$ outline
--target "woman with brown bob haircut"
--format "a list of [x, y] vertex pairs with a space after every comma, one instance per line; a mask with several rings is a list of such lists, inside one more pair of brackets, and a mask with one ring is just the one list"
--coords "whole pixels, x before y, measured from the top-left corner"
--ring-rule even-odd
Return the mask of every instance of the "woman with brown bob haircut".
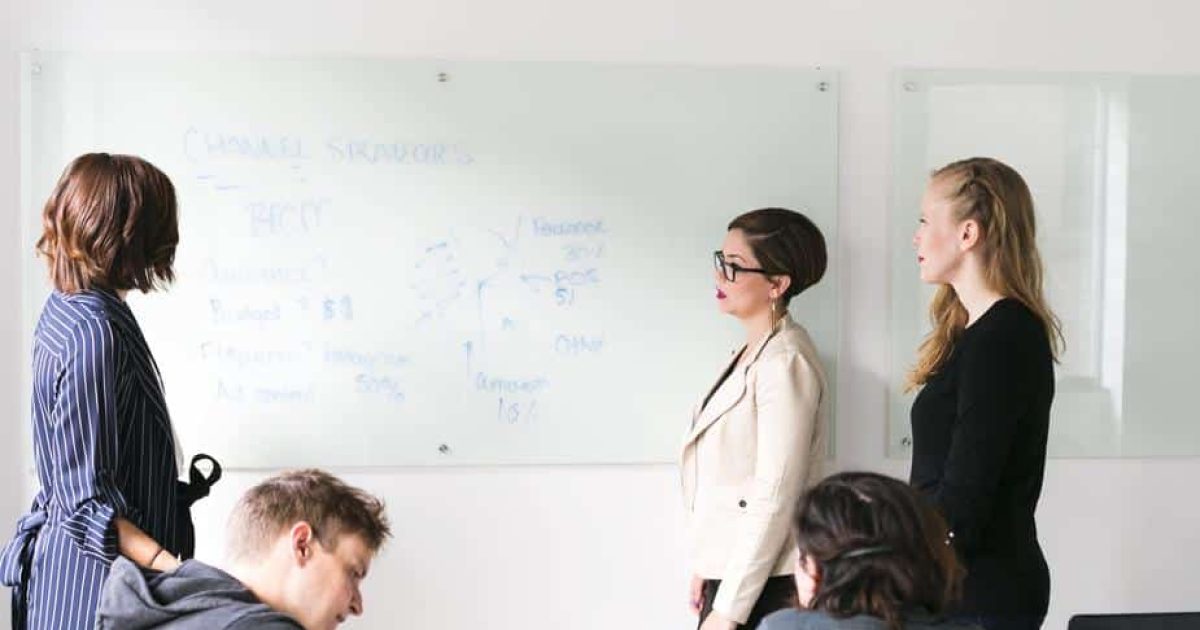
[[155, 362], [124, 295], [130, 290], [150, 291], [170, 283], [178, 234], [175, 190], [166, 174], [138, 157], [97, 153], [80, 156], [66, 168], [43, 210], [43, 232], [36, 249], [46, 258], [54, 290], [47, 299], [34, 333], [32, 412], [35, 461], [41, 487], [28, 514], [19, 520], [15, 537], [0, 551], [0, 581], [13, 589], [13, 626], [17, 629], [92, 629], [99, 597], [112, 562], [119, 554], [148, 569], [167, 571], [179, 566], [178, 555], [190, 555], [194, 544], [189, 505], [220, 474], [217, 467], [208, 481], [193, 470], [193, 486], [176, 481], [182, 464]]
[[870, 472], [847, 472], [831, 476], [810, 489], [798, 501], [792, 522], [799, 551], [795, 575], [799, 608], [772, 614], [759, 626], [760, 630], [965, 630], [978, 627], [941, 618], [956, 595], [963, 575], [947, 538], [949, 532], [943, 520], [914, 490], [899, 480]]
[[734, 352], [693, 413], [681, 457], [682, 486], [686, 510], [688, 555], [692, 573], [687, 604], [698, 617], [700, 630], [729, 630], [755, 627], [766, 614], [792, 605], [795, 595], [788, 511], [805, 488], [818, 480], [825, 455], [830, 397], [828, 383], [816, 346], [803, 326], [789, 315], [789, 301], [821, 281], [827, 266], [826, 240], [818, 227], [804, 214], [784, 208], [763, 208], [741, 214], [729, 223], [720, 249], [713, 254], [716, 309], [740, 322], [746, 341]]

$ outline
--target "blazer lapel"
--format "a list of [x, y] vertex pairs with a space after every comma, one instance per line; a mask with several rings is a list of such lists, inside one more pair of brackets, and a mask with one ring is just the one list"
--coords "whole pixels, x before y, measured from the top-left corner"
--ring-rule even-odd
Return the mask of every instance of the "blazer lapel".
[[741, 400], [745, 393], [746, 387], [745, 371], [748, 365], [735, 367], [725, 382], [721, 384], [713, 394], [707, 405], [699, 412], [687, 437], [685, 444], [691, 443], [710, 426], [733, 407]]
[[753, 348], [747, 348], [748, 358], [743, 365], [734, 368], [725, 382], [721, 384], [703, 409], [693, 413], [692, 428], [683, 444], [685, 448], [699, 437], [704, 431], [736, 405], [746, 394], [746, 374], [762, 354], [763, 350], [774, 337], [790, 326], [794, 326], [791, 315], [783, 317], [769, 335], [765, 335]]

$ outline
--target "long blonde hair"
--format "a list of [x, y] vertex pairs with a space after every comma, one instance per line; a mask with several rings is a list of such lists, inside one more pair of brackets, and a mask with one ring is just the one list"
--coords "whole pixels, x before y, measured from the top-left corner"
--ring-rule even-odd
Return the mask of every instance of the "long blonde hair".
[[[977, 157], [954, 162], [934, 172], [930, 181], [945, 183], [956, 221], [975, 220], [982, 234], [981, 249], [985, 283], [992, 290], [1021, 302], [1039, 318], [1045, 327], [1055, 361], [1065, 345], [1059, 320], [1047, 305], [1043, 291], [1043, 266], [1037, 246], [1033, 199], [1025, 182], [1014, 169], [995, 159]], [[917, 363], [908, 375], [907, 390], [922, 385], [942, 368], [967, 324], [968, 313], [950, 284], [940, 286], [930, 305], [930, 314], [933, 330], [920, 346]]]

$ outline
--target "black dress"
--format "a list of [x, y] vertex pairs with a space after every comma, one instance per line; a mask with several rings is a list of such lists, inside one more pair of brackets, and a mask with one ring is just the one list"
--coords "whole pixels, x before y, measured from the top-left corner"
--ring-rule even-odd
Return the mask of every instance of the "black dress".
[[962, 333], [945, 365], [927, 382], [912, 406], [913, 454], [910, 482], [939, 508], [952, 530], [953, 543], [968, 572], [962, 600], [954, 612], [963, 615], [1045, 617], [1049, 598], [1049, 570], [1038, 541], [1034, 514], [1043, 483], [1050, 408], [1054, 393], [1053, 358], [1045, 326], [1033, 312], [1016, 299], [1006, 298], [996, 303]]

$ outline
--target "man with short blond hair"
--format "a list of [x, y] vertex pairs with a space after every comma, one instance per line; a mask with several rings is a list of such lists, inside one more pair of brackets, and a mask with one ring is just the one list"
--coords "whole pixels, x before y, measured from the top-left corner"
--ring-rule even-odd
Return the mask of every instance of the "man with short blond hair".
[[241, 498], [228, 521], [227, 571], [189, 560], [171, 573], [145, 572], [132, 563], [117, 561], [106, 586], [98, 615], [97, 629], [232, 630], [260, 629], [275, 630], [331, 630], [351, 615], [362, 615], [363, 605], [360, 587], [372, 560], [391, 532], [382, 501], [320, 470], [298, 470], [274, 476], [253, 487]]

